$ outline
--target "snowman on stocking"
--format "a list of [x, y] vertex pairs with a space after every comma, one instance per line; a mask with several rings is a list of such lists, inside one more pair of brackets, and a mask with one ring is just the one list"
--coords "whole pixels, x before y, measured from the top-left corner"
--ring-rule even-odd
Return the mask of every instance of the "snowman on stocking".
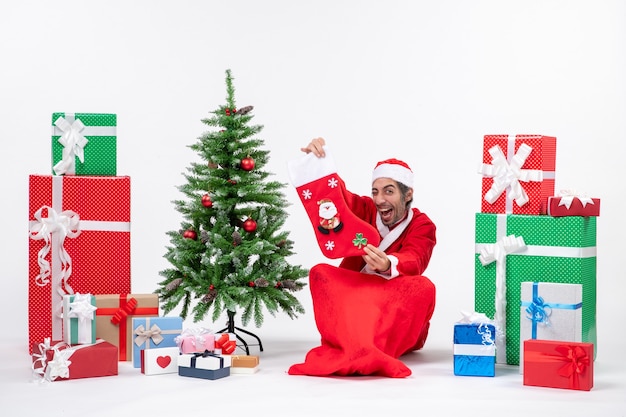
[[288, 170], [291, 182], [295, 188], [312, 224], [318, 244], [325, 257], [332, 259], [350, 256], [357, 256], [364, 255], [363, 248], [369, 243], [377, 247], [380, 242], [380, 235], [375, 227], [355, 216], [348, 207], [343, 196], [343, 182], [337, 173], [334, 162], [326, 146], [325, 157], [319, 158], [312, 153], [307, 154], [297, 159], [288, 162]]

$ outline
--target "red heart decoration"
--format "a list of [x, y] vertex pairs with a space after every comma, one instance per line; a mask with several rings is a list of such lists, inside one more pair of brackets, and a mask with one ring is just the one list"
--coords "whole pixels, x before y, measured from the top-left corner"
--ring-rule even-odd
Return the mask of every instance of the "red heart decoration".
[[169, 356], [161, 356], [157, 357], [157, 364], [162, 368], [166, 368], [171, 362], [171, 357]]

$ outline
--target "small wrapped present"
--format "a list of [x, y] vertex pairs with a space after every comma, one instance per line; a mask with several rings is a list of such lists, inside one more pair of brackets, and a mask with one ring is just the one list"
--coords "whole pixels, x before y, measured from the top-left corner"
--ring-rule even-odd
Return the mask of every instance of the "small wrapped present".
[[[530, 339], [554, 340], [578, 342], [582, 342], [582, 327], [583, 305], [582, 300], [583, 288], [582, 284], [549, 283], [545, 282], [521, 282], [520, 330], [520, 343]], [[520, 345], [520, 373], [523, 373], [523, 346]]]
[[[256, 373], [259, 369], [260, 357], [257, 355], [230, 355], [231, 368], [230, 373], [233, 374], [251, 374]], [[225, 357], [228, 355], [224, 355]]]
[[215, 334], [208, 329], [200, 328], [186, 328], [180, 335], [175, 338], [175, 342], [179, 348], [181, 353], [201, 353], [205, 351], [213, 352], [215, 349]]
[[233, 353], [237, 347], [236, 342], [236, 335], [232, 333], [224, 333], [217, 337], [216, 336], [215, 345], [215, 353], [226, 355], [229, 355]]
[[47, 337], [56, 340], [63, 340], [62, 325], [63, 295], [76, 293], [87, 294], [121, 294], [130, 292], [130, 177], [70, 176], [29, 175], [29, 272], [28, 291], [29, 348]]
[[592, 343], [559, 341], [533, 340], [524, 340], [524, 365], [523, 384], [529, 386], [535, 386], [590, 391], [593, 386], [594, 374], [593, 362], [594, 352], [594, 347]]
[[178, 372], [180, 376], [183, 376], [214, 380], [229, 376], [231, 367], [230, 358], [218, 354], [207, 352], [202, 353], [184, 354], [178, 355]]
[[82, 113], [52, 113], [52, 154], [53, 174], [58, 175], [86, 175], [116, 176], [116, 154], [117, 136], [116, 131], [117, 119], [116, 114]]
[[483, 314], [474, 313], [470, 315], [464, 313], [464, 318], [454, 325], [453, 347], [454, 359], [454, 375], [461, 376], [484, 376], [491, 377], [495, 376], [496, 350], [495, 338], [496, 336], [496, 328], [492, 321]]
[[548, 197], [554, 195], [556, 148], [556, 137], [541, 135], [485, 135], [483, 141], [483, 163], [477, 171], [483, 175], [481, 209], [481, 213], [496, 213], [537, 215], [546, 213]]
[[98, 338], [104, 339], [119, 347], [119, 361], [131, 361], [133, 349], [133, 336], [132, 317], [159, 317], [159, 299], [157, 294], [103, 294], [95, 296], [97, 309], [96, 312], [96, 334]]
[[155, 375], [173, 373], [178, 373], [178, 361], [179, 351], [177, 347], [165, 347], [163, 348], [148, 349], [141, 350], [141, 373], [148, 375]]
[[133, 333], [133, 367], [137, 368], [141, 368], [141, 356], [140, 351], [144, 349], [170, 347], [177, 347], [175, 340], [176, 336], [180, 335], [182, 331], [183, 321], [182, 317], [133, 317], [132, 323]]
[[33, 370], [36, 376], [43, 382], [50, 382], [60, 380], [75, 379], [118, 375], [117, 347], [101, 339], [97, 339], [95, 344], [85, 344], [73, 346], [61, 341], [51, 341], [47, 337], [42, 344], [33, 344], [32, 348]]
[[600, 199], [596, 198], [592, 198], [582, 195], [577, 194], [575, 191], [567, 190], [563, 190], [556, 196], [552, 196], [548, 198], [548, 209], [547, 214], [554, 217], [571, 216], [594, 216], [596, 217], [600, 215]]
[[63, 299], [63, 326], [64, 342], [71, 344], [92, 344], [96, 342], [96, 323], [95, 316], [96, 306], [95, 297], [90, 294], [83, 294], [78, 293], [71, 295], [65, 295]]

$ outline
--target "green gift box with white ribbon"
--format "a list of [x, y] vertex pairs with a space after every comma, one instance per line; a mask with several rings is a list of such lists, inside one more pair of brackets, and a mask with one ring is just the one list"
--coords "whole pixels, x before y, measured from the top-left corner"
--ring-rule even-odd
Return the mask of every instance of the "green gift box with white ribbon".
[[596, 344], [597, 337], [596, 316], [596, 217], [556, 217], [537, 215], [524, 215], [477, 213], [475, 224], [475, 292], [474, 296], [475, 310], [483, 312], [495, 322], [504, 337], [496, 338], [496, 362], [514, 365], [520, 365], [520, 319], [521, 283], [526, 281], [556, 283], [581, 284], [583, 289], [582, 303], [585, 307], [582, 314], [582, 341]]
[[117, 176], [117, 135], [116, 131], [117, 121], [117, 114], [95, 113], [68, 113], [58, 112], [52, 114], [52, 170], [54, 175], [111, 176]]
[[80, 344], [92, 344], [96, 342], [96, 322], [95, 318], [96, 304], [95, 296], [88, 294], [83, 294], [77, 293], [75, 294], [67, 294], [63, 296], [63, 338], [64, 342], [71, 345]]

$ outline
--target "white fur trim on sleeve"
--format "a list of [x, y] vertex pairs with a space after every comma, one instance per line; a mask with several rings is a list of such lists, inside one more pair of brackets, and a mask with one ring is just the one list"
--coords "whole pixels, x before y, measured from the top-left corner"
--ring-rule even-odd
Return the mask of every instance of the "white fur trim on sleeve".
[[381, 273], [371, 268], [366, 264], [361, 271], [363, 273], [380, 276], [388, 280], [392, 279], [400, 275], [397, 269], [398, 259], [393, 255], [388, 255], [388, 260], [389, 258], [391, 264], [389, 273]]

